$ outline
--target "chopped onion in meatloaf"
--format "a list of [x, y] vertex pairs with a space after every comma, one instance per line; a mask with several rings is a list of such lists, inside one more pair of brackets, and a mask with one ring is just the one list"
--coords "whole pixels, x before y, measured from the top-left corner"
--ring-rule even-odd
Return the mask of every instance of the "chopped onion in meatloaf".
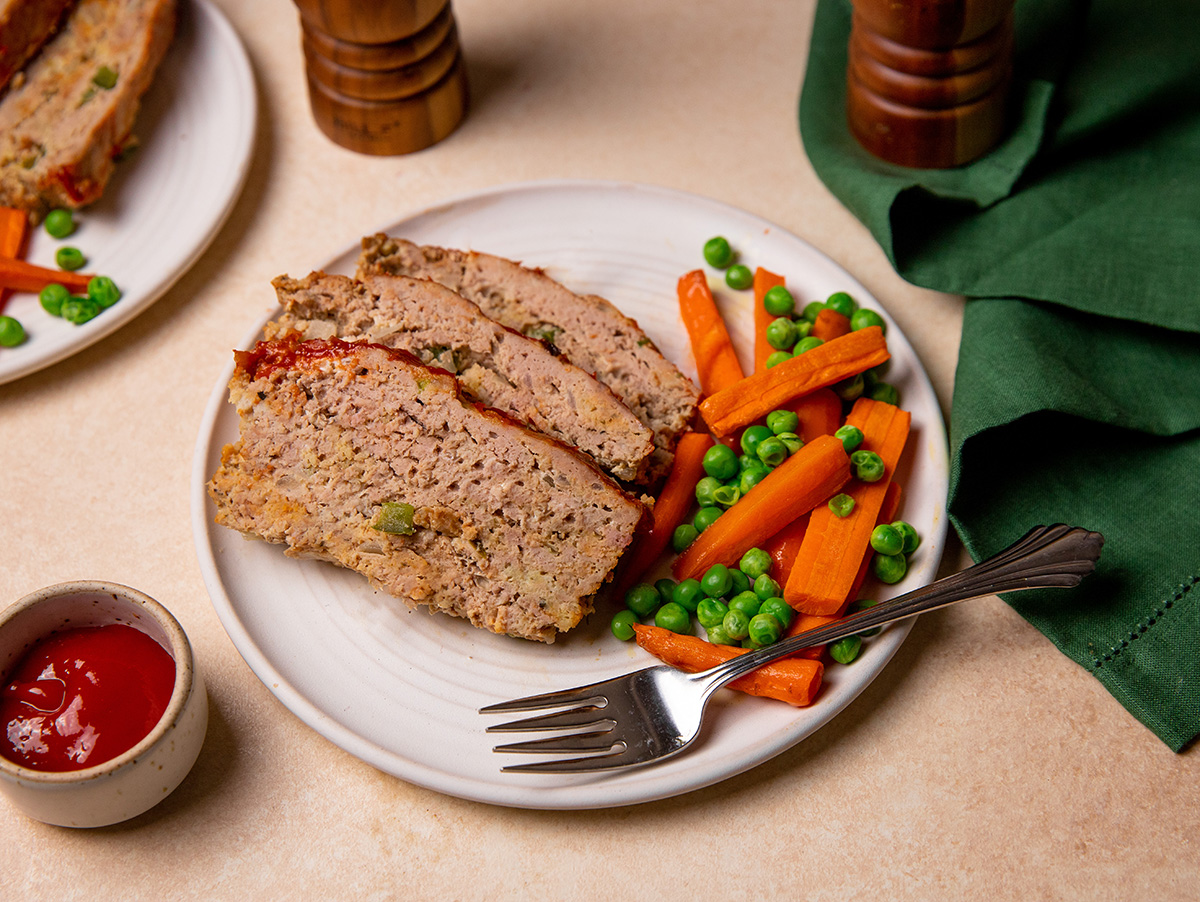
[[[494, 632], [546, 642], [578, 625], [647, 516], [646, 508], [580, 453], [495, 411], [463, 399], [451, 374], [425, 366], [409, 353], [373, 344], [335, 339], [302, 341], [294, 334], [239, 353], [229, 392], [240, 418], [240, 438], [224, 448], [220, 467], [208, 485], [220, 523], [250, 536], [286, 545], [286, 554], [328, 560], [363, 574], [374, 586], [413, 605], [422, 604]], [[405, 530], [406, 508], [411, 508], [411, 533]]]

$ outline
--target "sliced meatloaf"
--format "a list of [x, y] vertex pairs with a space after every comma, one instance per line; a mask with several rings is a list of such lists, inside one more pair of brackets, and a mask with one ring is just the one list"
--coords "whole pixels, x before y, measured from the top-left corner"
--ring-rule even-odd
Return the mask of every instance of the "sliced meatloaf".
[[64, 13], [73, 0], [0, 0], [0, 92], [19, 73], [26, 62], [33, 57], [54, 32]]
[[592, 295], [577, 295], [542, 272], [493, 255], [420, 245], [379, 234], [364, 238], [358, 268], [359, 275], [398, 274], [435, 280], [475, 302], [489, 317], [524, 334], [548, 340], [570, 360], [609, 386], [654, 433], [656, 449], [650, 473], [655, 480], [669, 472], [677, 439], [693, 417], [700, 390], [662, 355], [638, 325], [605, 299]]
[[364, 574], [375, 587], [402, 599], [466, 619], [478, 627], [547, 643], [579, 623], [646, 516], [645, 507], [580, 454], [494, 410], [464, 400], [452, 375], [423, 365], [409, 353], [369, 343], [335, 339], [302, 341], [294, 334], [238, 353], [229, 396], [239, 412], [240, 438], [223, 449], [221, 466], [208, 485], [219, 523], [268, 542], [287, 544], [286, 554], [327, 560]]
[[615, 478], [635, 483], [643, 476], [653, 448], [652, 434], [607, 387], [560, 357], [553, 355], [544, 344], [526, 338], [485, 317], [476, 305], [438, 283], [399, 276], [369, 276], [360, 281], [345, 276], [314, 273], [300, 280], [280, 275], [273, 283], [284, 314], [268, 326], [267, 338], [295, 330], [307, 338], [337, 337], [352, 340], [366, 340], [409, 351], [425, 362], [455, 373], [467, 397], [508, 413], [528, 425], [586, 453]]
[[80, 0], [59, 31], [25, 70], [23, 83], [13, 86], [0, 102], [0, 204], [28, 210], [36, 221], [53, 207], [77, 208], [98, 200], [113, 171], [117, 155], [128, 146], [139, 105], [172, 38], [175, 25], [175, 0]]

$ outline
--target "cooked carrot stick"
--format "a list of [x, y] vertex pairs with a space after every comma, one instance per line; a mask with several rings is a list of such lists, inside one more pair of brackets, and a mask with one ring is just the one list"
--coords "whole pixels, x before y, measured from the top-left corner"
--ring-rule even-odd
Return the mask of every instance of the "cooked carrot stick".
[[815, 507], [784, 591], [784, 599], [800, 613], [827, 615], [836, 614], [845, 604], [864, 558], [868, 553], [870, 536], [877, 522], [884, 498], [907, 439], [911, 418], [909, 413], [889, 404], [860, 397], [846, 420], [863, 431], [864, 439], [860, 449], [875, 451], [884, 461], [885, 475], [879, 481], [868, 483], [855, 480], [844, 489], [856, 502], [849, 516], [838, 517], [825, 505]]
[[[878, 515], [876, 519], [876, 525], [891, 523], [895, 518], [898, 510], [901, 493], [901, 486], [893, 480], [889, 483]], [[857, 600], [870, 568], [872, 554], [866, 553], [863, 558], [857, 575], [838, 613], [843, 614], [852, 602]]]
[[889, 355], [883, 332], [879, 327], [871, 326], [829, 341], [760, 373], [755, 373], [710, 395], [701, 402], [700, 411], [711, 432], [718, 440], [804, 395], [860, 373], [887, 360]]
[[812, 328], [810, 335], [826, 341], [845, 335], [851, 331], [850, 319], [843, 314], [830, 308], [823, 308], [818, 314]]
[[[805, 707], [813, 702], [820, 687], [823, 674], [823, 664], [818, 660], [790, 657], [772, 662], [727, 684], [727, 687], [753, 695], [780, 700], [797, 707]], [[697, 637], [678, 634], [658, 627], [635, 623], [634, 628], [638, 645], [671, 666], [693, 673], [708, 669], [747, 651], [739, 647], [715, 645]]]
[[759, 267], [755, 271], [753, 282], [754, 302], [754, 372], [760, 372], [766, 369], [766, 359], [776, 350], [767, 342], [766, 329], [776, 317], [765, 311], [764, 298], [769, 289], [786, 284], [784, 277]]
[[787, 409], [796, 413], [800, 421], [798, 433], [803, 441], [808, 442], [820, 435], [832, 435], [842, 424], [842, 400], [831, 388], [826, 387], [814, 391], [787, 405]]
[[712, 394], [743, 379], [744, 375], [726, 326], [718, 310], [704, 270], [693, 270], [679, 279], [677, 290], [680, 312], [689, 336], [702, 390], [706, 394]]
[[39, 292], [47, 285], [53, 283], [60, 283], [73, 292], [85, 292], [91, 276], [83, 273], [48, 269], [16, 258], [0, 257], [0, 286], [16, 291]]
[[[24, 211], [9, 207], [0, 207], [0, 258], [20, 259], [24, 254], [28, 231], [28, 216]], [[10, 289], [0, 286], [0, 311], [1, 313], [10, 293]]]
[[710, 435], [702, 432], [688, 432], [681, 436], [677, 445], [672, 469], [654, 505], [652, 526], [649, 531], [632, 549], [615, 584], [616, 591], [622, 593], [635, 584], [664, 551], [676, 527], [682, 522], [695, 500], [695, 485], [704, 474], [702, 462], [705, 454], [714, 443]]
[[786, 585], [795, 556], [798, 551], [808, 524], [810, 514], [806, 513], [785, 526], [763, 544], [762, 548], [772, 556], [771, 576], [782, 586]]
[[821, 436], [797, 450], [702, 532], [673, 563], [673, 571], [678, 579], [698, 578], [711, 566], [718, 563], [733, 564], [750, 548], [760, 545], [785, 526], [831, 497], [850, 479], [850, 464], [841, 441], [831, 436]]

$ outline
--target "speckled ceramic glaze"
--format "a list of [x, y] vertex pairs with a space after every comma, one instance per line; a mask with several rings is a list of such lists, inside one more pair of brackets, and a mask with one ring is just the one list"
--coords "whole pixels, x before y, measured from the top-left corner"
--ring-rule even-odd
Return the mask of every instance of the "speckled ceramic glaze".
[[175, 660], [175, 685], [166, 710], [151, 732], [125, 753], [93, 767], [67, 772], [46, 772], [26, 768], [0, 756], [0, 789], [19, 810], [38, 821], [68, 827], [95, 827], [117, 823], [139, 815], [167, 797], [183, 780], [197, 759], [207, 728], [207, 694], [185, 633], [173, 616], [159, 603], [137, 590], [104, 581], [76, 581], [51, 586], [26, 596], [0, 614], [0, 674], [7, 674], [33, 644], [56, 630], [122, 623], [135, 627], [161, 644]]

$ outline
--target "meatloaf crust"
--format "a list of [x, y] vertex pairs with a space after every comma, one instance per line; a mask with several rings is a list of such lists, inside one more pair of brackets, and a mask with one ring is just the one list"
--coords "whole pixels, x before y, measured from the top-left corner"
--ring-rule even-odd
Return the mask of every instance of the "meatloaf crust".
[[4, 89], [29, 59], [33, 57], [54, 32], [72, 0], [0, 0], [0, 93]]
[[526, 424], [584, 452], [618, 480], [636, 483], [643, 478], [653, 447], [652, 434], [608, 388], [543, 345], [486, 318], [475, 304], [435, 282], [398, 276], [369, 276], [360, 281], [341, 275], [314, 273], [300, 280], [281, 275], [272, 282], [284, 313], [266, 327], [268, 339], [297, 330], [304, 338], [336, 338], [365, 340], [409, 351], [424, 362], [453, 372], [469, 398], [506, 412]]
[[140, 102], [175, 32], [176, 0], [80, 0], [60, 30], [26, 69], [23, 84], [13, 87], [0, 102], [0, 204], [27, 210], [36, 222], [54, 207], [78, 208], [98, 200], [112, 173], [117, 155], [128, 146]]
[[675, 445], [695, 413], [700, 390], [662, 355], [638, 325], [605, 299], [594, 295], [578, 295], [540, 271], [494, 255], [415, 244], [401, 239], [379, 234], [364, 238], [358, 264], [358, 275], [397, 274], [435, 280], [473, 301], [491, 318], [526, 335], [547, 339], [575, 364], [609, 386], [654, 433], [655, 448], [650, 471], [652, 482], [666, 475], [673, 460]]
[[[454, 615], [498, 633], [547, 642], [578, 624], [646, 517], [646, 508], [581, 455], [491, 409], [465, 401], [450, 373], [425, 366], [406, 352], [364, 342], [291, 337], [261, 342], [251, 351], [238, 353], [229, 392], [240, 418], [240, 438], [223, 449], [221, 465], [207, 487], [217, 509], [216, 521], [250, 536], [287, 545], [286, 554], [330, 561], [365, 575], [372, 585], [410, 603]], [[407, 505], [412, 534], [381, 530], [386, 503], [393, 513]]]

